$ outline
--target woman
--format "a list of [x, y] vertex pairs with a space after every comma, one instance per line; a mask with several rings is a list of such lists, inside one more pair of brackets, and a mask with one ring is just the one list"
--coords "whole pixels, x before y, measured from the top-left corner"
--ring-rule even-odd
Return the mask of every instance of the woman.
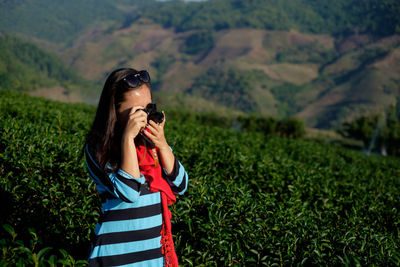
[[188, 177], [186, 171], [173, 154], [164, 136], [165, 119], [162, 112], [158, 122], [148, 119], [149, 111], [146, 107], [152, 102], [151, 97], [150, 77], [147, 71], [137, 71], [133, 69], [124, 68], [116, 70], [110, 74], [105, 83], [100, 99], [95, 118], [86, 140], [85, 149], [87, 166], [89, 175], [95, 182], [102, 204], [102, 211], [95, 230], [95, 234], [89, 259], [89, 266], [116, 266], [120, 265], [135, 266], [177, 266], [178, 262], [174, 249], [171, 231], [170, 214], [167, 205], [174, 203], [176, 194], [183, 194], [186, 190]]

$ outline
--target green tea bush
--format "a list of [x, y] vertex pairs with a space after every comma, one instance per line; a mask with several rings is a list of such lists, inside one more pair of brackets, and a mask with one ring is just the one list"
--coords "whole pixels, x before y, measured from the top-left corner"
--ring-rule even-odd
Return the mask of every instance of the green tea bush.
[[[172, 227], [178, 257], [182, 266], [231, 266], [336, 265], [367, 265], [394, 266], [400, 264], [400, 196], [400, 171], [398, 158], [369, 156], [337, 146], [319, 144], [308, 141], [283, 138], [250, 131], [236, 131], [213, 126], [201, 125], [189, 115], [186, 121], [169, 120], [166, 125], [167, 140], [189, 175], [188, 191], [172, 207]], [[62, 104], [15, 93], [0, 91], [0, 188], [6, 205], [1, 223], [11, 225], [25, 245], [30, 242], [29, 228], [34, 228], [44, 242], [30, 254], [15, 253], [12, 262], [24, 261], [48, 247], [53, 247], [53, 251], [41, 252], [45, 260], [61, 249], [75, 260], [84, 260], [88, 257], [89, 241], [99, 214], [99, 204], [94, 185], [87, 176], [83, 160], [79, 157], [86, 133], [94, 116], [94, 108], [83, 105]], [[2, 231], [0, 238], [3, 252], [11, 247], [7, 231]], [[53, 259], [69, 258], [56, 253]], [[2, 260], [10, 259], [3, 253]]]
[[98, 202], [93, 184], [87, 179], [84, 162], [79, 159], [85, 133], [90, 125], [93, 114], [93, 108], [81, 105], [64, 105], [46, 100], [39, 100], [23, 95], [7, 91], [1, 91], [0, 150], [0, 186], [8, 206], [3, 207], [4, 211], [1, 222], [14, 226], [17, 232], [25, 240], [29, 239], [27, 227], [32, 227], [36, 229], [39, 236], [46, 240], [48, 246], [57, 247], [61, 244], [72, 252], [83, 250], [78, 247], [84, 244], [88, 247], [88, 240], [93, 222], [98, 215]]
[[72, 266], [82, 266], [87, 265], [87, 261], [80, 260], [76, 261], [67, 251], [60, 249], [56, 254], [51, 247], [45, 247], [40, 249], [36, 248], [41, 246], [42, 240], [37, 235], [34, 229], [30, 228], [28, 229], [31, 236], [31, 240], [29, 240], [29, 245], [27, 245], [21, 240], [16, 239], [18, 235], [15, 231], [14, 228], [7, 224], [3, 224], [3, 229], [9, 233], [8, 238], [1, 239], [0, 243], [2, 248], [2, 258], [0, 261], [0, 266]]

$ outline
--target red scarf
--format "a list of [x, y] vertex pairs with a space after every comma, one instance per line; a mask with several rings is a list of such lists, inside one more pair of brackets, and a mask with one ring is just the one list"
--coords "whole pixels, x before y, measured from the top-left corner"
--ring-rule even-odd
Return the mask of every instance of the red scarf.
[[169, 185], [162, 176], [161, 171], [161, 166], [158, 158], [156, 149], [147, 148], [143, 145], [136, 145], [140, 172], [144, 175], [146, 179], [149, 183], [151, 192], [160, 192], [161, 198], [163, 221], [161, 236], [162, 251], [165, 261], [165, 266], [178, 267], [178, 261], [173, 242], [171, 228], [171, 213], [167, 207], [177, 201]]

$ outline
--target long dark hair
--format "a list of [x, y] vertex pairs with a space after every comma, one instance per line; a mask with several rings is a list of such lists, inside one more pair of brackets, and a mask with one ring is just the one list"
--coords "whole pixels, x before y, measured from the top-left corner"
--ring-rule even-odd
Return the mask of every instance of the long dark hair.
[[[131, 68], [121, 68], [111, 72], [105, 82], [98, 105], [94, 121], [86, 138], [85, 147], [87, 143], [89, 151], [95, 158], [104, 171], [108, 172], [108, 164], [110, 164], [113, 170], [115, 170], [120, 160], [120, 143], [122, 132], [121, 126], [117, 122], [117, 112], [119, 105], [123, 100], [123, 94], [128, 91], [138, 89], [143, 82], [137, 87], [131, 87], [122, 80], [130, 74], [135, 74], [139, 71]], [[144, 83], [150, 88], [151, 88], [150, 83]]]

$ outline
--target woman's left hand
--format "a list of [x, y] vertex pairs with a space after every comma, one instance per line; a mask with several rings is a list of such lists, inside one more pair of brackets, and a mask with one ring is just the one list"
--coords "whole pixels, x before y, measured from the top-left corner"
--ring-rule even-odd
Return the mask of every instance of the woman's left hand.
[[151, 132], [151, 133], [145, 130], [143, 131], [148, 138], [154, 143], [157, 148], [161, 150], [164, 149], [168, 149], [169, 151], [169, 147], [165, 138], [164, 132], [164, 128], [165, 122], [166, 121], [164, 111], [161, 112], [164, 114], [164, 121], [159, 124], [151, 120], [150, 120], [148, 125], [147, 126], [147, 130], [148, 128]]

